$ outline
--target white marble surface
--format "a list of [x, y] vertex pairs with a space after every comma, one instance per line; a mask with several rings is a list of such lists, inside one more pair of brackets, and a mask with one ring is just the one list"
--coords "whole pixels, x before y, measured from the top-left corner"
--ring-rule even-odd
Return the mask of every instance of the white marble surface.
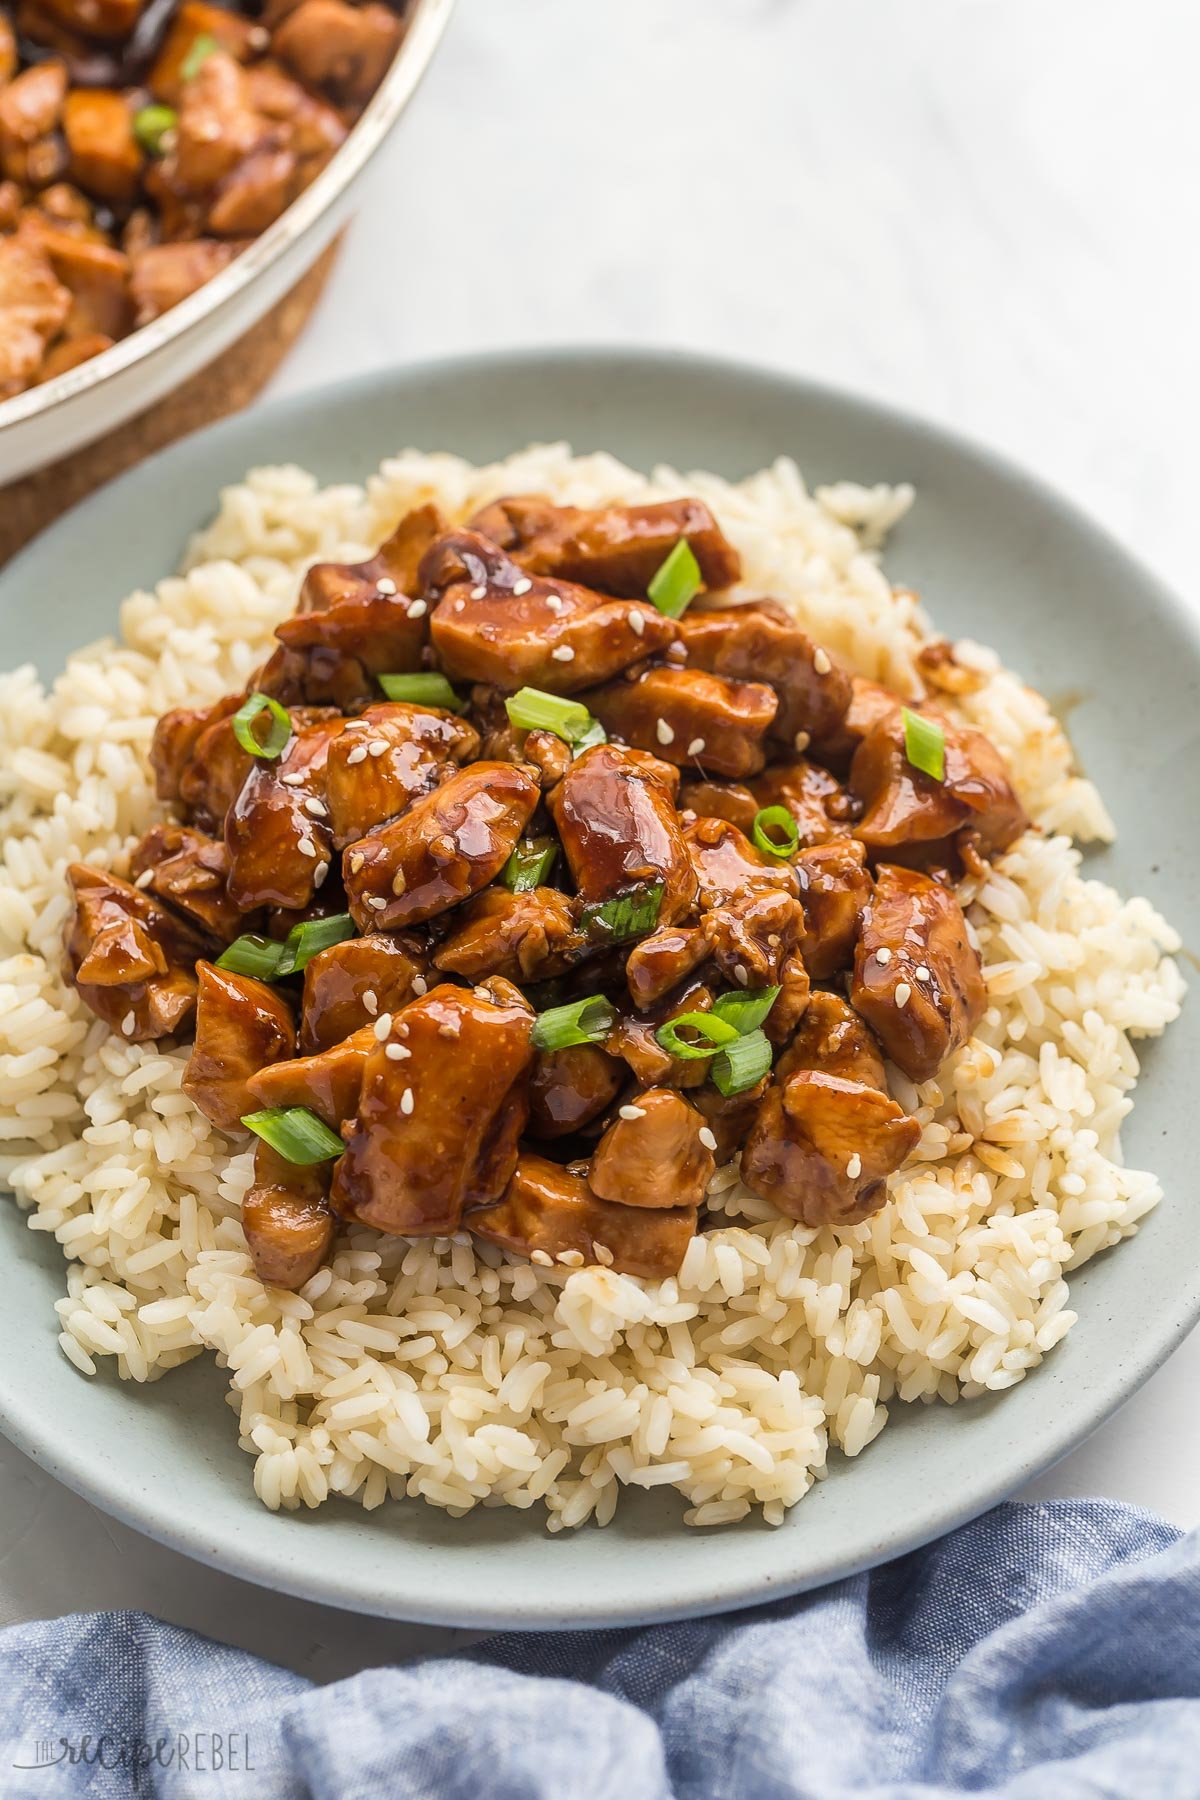
[[[749, 357], [872, 392], [965, 429], [1029, 464], [1101, 518], [1175, 585], [1196, 595], [1191, 559], [1200, 290], [1194, 198], [1200, 139], [1195, 83], [1200, 13], [1182, 0], [649, 0], [464, 0], [409, 120], [373, 169], [337, 270], [308, 334], [275, 385], [286, 392], [385, 364], [482, 346], [595, 341], [680, 345]], [[449, 1635], [353, 1618], [263, 1593], [191, 1565], [101, 1517], [0, 1445], [0, 1623], [96, 1606], [142, 1606], [293, 1665], [320, 1680], [446, 1642]], [[1112, 1422], [1029, 1492], [1110, 1494], [1156, 1509], [1183, 1526], [1200, 1525], [1200, 1447], [1192, 1424], [1200, 1370], [1198, 1334]]]

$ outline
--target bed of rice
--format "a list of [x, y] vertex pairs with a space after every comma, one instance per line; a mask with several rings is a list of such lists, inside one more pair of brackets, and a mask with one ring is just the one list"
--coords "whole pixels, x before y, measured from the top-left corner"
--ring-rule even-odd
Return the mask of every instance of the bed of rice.
[[976, 1037], [919, 1089], [892, 1070], [893, 1092], [922, 1119], [923, 1138], [881, 1211], [858, 1227], [813, 1232], [779, 1217], [740, 1186], [734, 1166], [717, 1172], [709, 1199], [720, 1226], [697, 1237], [677, 1278], [647, 1283], [598, 1268], [536, 1267], [464, 1238], [409, 1242], [354, 1229], [300, 1294], [267, 1289], [255, 1278], [238, 1219], [252, 1158], [203, 1119], [179, 1089], [188, 1052], [110, 1037], [61, 978], [60, 934], [69, 905], [64, 866], [75, 858], [123, 868], [130, 844], [158, 814], [145, 755], [157, 714], [238, 688], [260, 660], [311, 559], [365, 557], [406, 508], [430, 496], [455, 515], [505, 491], [541, 490], [575, 503], [699, 491], [745, 557], [747, 590], [788, 598], [811, 633], [863, 674], [902, 683], [927, 626], [912, 595], [890, 589], [877, 550], [912, 493], [842, 484], [810, 495], [788, 461], [738, 484], [659, 469], [649, 481], [602, 455], [579, 459], [551, 445], [481, 470], [448, 456], [404, 453], [361, 488], [324, 488], [296, 468], [260, 469], [223, 494], [216, 521], [194, 544], [184, 572], [124, 603], [121, 640], [84, 649], [48, 694], [28, 668], [0, 679], [0, 1168], [36, 1230], [55, 1234], [68, 1261], [58, 1342], [85, 1376], [112, 1357], [122, 1377], [142, 1383], [207, 1350], [224, 1366], [258, 1495], [268, 1507], [316, 1506], [335, 1493], [370, 1508], [407, 1494], [460, 1514], [477, 1504], [545, 1508], [550, 1530], [611, 1519], [623, 1485], [677, 1487], [696, 1526], [735, 1521], [757, 1505], [773, 1523], [824, 1473], [831, 1445], [854, 1457], [885, 1427], [889, 1401], [955, 1400], [1016, 1384], [1070, 1330], [1069, 1272], [1130, 1233], [1161, 1196], [1153, 1175], [1122, 1166], [1118, 1134], [1139, 1068], [1131, 1039], [1160, 1032], [1178, 1011], [1177, 937], [1147, 903], [1081, 878], [1076, 842], [1111, 836], [1109, 819], [1044, 702], [977, 645], [960, 648], [989, 678], [959, 709], [1003, 748], [1038, 826], [963, 896], [986, 969], [990, 1005]]

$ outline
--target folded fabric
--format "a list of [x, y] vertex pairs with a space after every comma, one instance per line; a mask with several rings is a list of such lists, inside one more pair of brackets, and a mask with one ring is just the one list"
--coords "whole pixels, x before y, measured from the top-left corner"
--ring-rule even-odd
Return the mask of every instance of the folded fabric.
[[823, 1590], [732, 1615], [637, 1629], [492, 1637], [466, 1655], [374, 1670], [326, 1687], [140, 1613], [81, 1615], [0, 1632], [0, 1792], [9, 1800], [45, 1795], [285, 1798], [381, 1800], [831, 1800], [846, 1795], [912, 1800], [965, 1792], [1008, 1800], [1073, 1800], [1077, 1796], [1181, 1797], [1200, 1793], [1200, 1543], [1148, 1514], [1101, 1500], [1004, 1506], [921, 1551]]

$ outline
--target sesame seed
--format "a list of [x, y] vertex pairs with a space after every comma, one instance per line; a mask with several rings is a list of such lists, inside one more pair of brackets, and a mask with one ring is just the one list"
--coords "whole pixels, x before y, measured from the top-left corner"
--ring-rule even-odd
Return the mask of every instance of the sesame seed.
[[622, 1119], [632, 1121], [646, 1117], [645, 1109], [633, 1104], [626, 1104], [619, 1107], [619, 1115]]
[[931, 972], [927, 965], [922, 964], [917, 967], [915, 971], [915, 976], [918, 981], [929, 981], [931, 978]]
[[768, 933], [766, 941], [769, 948], [778, 949], [782, 941], [780, 933]]
[[282, 773], [279, 779], [283, 784], [291, 786], [298, 786], [302, 784], [304, 779], [303, 773]]
[[124, 1035], [131, 1036], [136, 1028], [136, 1019], [133, 1010], [129, 1010], [123, 1018], [121, 1025], [121, 1030]]
[[426, 979], [420, 974], [414, 976], [412, 984], [414, 995], [419, 997], [426, 994], [428, 985]]
[[346, 760], [348, 765], [355, 765], [365, 760], [367, 756], [367, 747], [362, 744], [358, 744], [349, 752]]
[[427, 611], [427, 605], [426, 601], [422, 599], [418, 599], [410, 604], [408, 608], [408, 617], [411, 619], [417, 619], [425, 615]]
[[376, 585], [379, 593], [386, 596], [396, 595], [397, 591], [397, 587], [395, 581], [388, 577], [384, 577], [379, 579]]
[[629, 611], [628, 620], [631, 629], [639, 637], [643, 635], [645, 627], [645, 617], [641, 610], [634, 608]]
[[315, 818], [327, 818], [328, 810], [320, 800], [314, 797], [308, 797], [303, 803], [303, 809]]
[[854, 1153], [849, 1159], [846, 1166], [846, 1171], [847, 1177], [853, 1180], [858, 1178], [862, 1171], [862, 1167], [861, 1158], [858, 1153]]
[[592, 1250], [595, 1260], [604, 1266], [611, 1266], [614, 1260], [614, 1255], [609, 1247], [597, 1241], [593, 1241]]
[[365, 863], [365, 853], [356, 851], [350, 856], [350, 872], [355, 875], [362, 869]]
[[673, 729], [664, 718], [659, 717], [656, 723], [656, 736], [659, 743], [665, 746], [673, 742], [675, 734]]
[[306, 835], [299, 840], [297, 847], [300, 853], [307, 857], [315, 859], [318, 853], [316, 845], [313, 839]]
[[734, 966], [733, 973], [739, 984], [744, 986], [748, 984], [749, 978], [748, 970], [744, 964], [739, 963]]
[[453, 610], [457, 613], [461, 613], [465, 608], [466, 602], [460, 598], [455, 601]]
[[687, 752], [689, 756], [699, 756], [701, 752], [705, 749], [706, 741], [703, 737], [696, 737], [689, 744], [687, 748]]
[[831, 672], [832, 664], [827, 652], [821, 646], [814, 651], [813, 666], [817, 674], [823, 676]]
[[261, 52], [269, 46], [270, 39], [268, 31], [264, 27], [255, 25], [247, 34], [247, 42], [250, 48], [257, 52]]
[[400, 1104], [400, 1110], [403, 1115], [410, 1116], [413, 1112], [415, 1103], [412, 1089], [407, 1087], [401, 1097]]
[[886, 966], [891, 960], [892, 956], [892, 952], [890, 948], [884, 947], [877, 950], [875, 954], [877, 962], [881, 965]]
[[391, 886], [393, 894], [397, 896], [403, 895], [406, 891], [406, 879], [402, 869], [397, 869], [393, 876]]
[[366, 748], [371, 758], [378, 758], [385, 754], [388, 748], [388, 744], [386, 740], [382, 738], [377, 738], [370, 741]]
[[362, 730], [369, 728], [369, 721], [362, 717], [346, 720], [343, 728], [343, 732]]
[[412, 1053], [409, 1048], [401, 1044], [392, 1042], [385, 1047], [385, 1055], [389, 1060], [400, 1061], [411, 1057]]
[[552, 659], [559, 662], [569, 662], [575, 659], [575, 651], [570, 645], [562, 645], [555, 648], [552, 652]]
[[473, 991], [474, 997], [478, 1000], [490, 1003], [492, 998], [491, 994], [488, 989], [482, 986], [476, 986]]
[[553, 1260], [551, 1256], [546, 1252], [539, 1249], [531, 1251], [530, 1260], [541, 1266], [552, 1266]]
[[379, 1015], [373, 1027], [375, 1038], [382, 1043], [389, 1035], [392, 1024], [392, 1013], [388, 1011]]
[[515, 596], [520, 596], [531, 591], [532, 586], [532, 582], [529, 578], [522, 577], [513, 583], [512, 592]]
[[562, 611], [565, 603], [561, 597], [555, 594], [550, 594], [546, 596], [546, 605], [548, 609], [557, 614]]
[[378, 1014], [378, 998], [376, 992], [370, 988], [363, 992], [361, 998], [364, 1009], [372, 1018]]
[[901, 982], [896, 986], [894, 997], [897, 1007], [902, 1008], [906, 1006], [911, 996], [911, 986], [906, 982]]
[[327, 860], [318, 864], [313, 873], [313, 882], [315, 888], [320, 888], [323, 884], [328, 874], [330, 865]]
[[367, 904], [372, 910], [381, 911], [385, 909], [387, 904], [386, 898], [382, 896], [370, 896], [367, 900]]
[[582, 1252], [576, 1249], [570, 1249], [559, 1253], [557, 1260], [560, 1264], [570, 1267], [580, 1267], [584, 1265], [585, 1259]]
[[481, 584], [474, 587], [470, 590], [470, 598], [474, 600], [480, 600], [486, 597], [487, 591], [487, 585]]
[[138, 875], [134, 884], [138, 889], [146, 889], [150, 884], [154, 875], [154, 868], [148, 868]]
[[811, 734], [804, 730], [799, 730], [794, 737], [794, 747], [798, 753], [802, 753], [808, 748], [811, 742]]
[[717, 1147], [717, 1141], [715, 1135], [707, 1125], [700, 1129], [698, 1136], [700, 1143], [710, 1151], [715, 1151]]
[[455, 1040], [460, 1036], [461, 1024], [458, 1019], [448, 1020], [438, 1027], [438, 1035], [444, 1039]]

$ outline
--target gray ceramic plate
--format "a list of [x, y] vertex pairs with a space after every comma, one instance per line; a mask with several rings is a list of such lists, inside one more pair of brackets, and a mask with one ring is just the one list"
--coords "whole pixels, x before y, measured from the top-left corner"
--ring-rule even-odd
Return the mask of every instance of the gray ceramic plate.
[[[372, 377], [235, 418], [169, 450], [69, 515], [0, 577], [0, 661], [56, 672], [68, 650], [114, 626], [119, 598], [169, 570], [221, 487], [254, 463], [295, 459], [332, 481], [365, 476], [385, 454], [410, 444], [488, 460], [531, 440], [568, 437], [579, 451], [606, 448], [639, 467], [661, 459], [741, 476], [786, 451], [815, 479], [912, 480], [919, 504], [895, 535], [888, 568], [920, 590], [941, 628], [987, 641], [1045, 692], [1084, 695], [1071, 719], [1082, 761], [1104, 791], [1122, 834], [1094, 871], [1159, 904], [1194, 948], [1200, 945], [1200, 623], [1095, 527], [1028, 477], [948, 434], [864, 401], [764, 372], [669, 355], [579, 352], [485, 357]], [[776, 1531], [751, 1521], [731, 1530], [689, 1532], [672, 1496], [627, 1496], [613, 1526], [549, 1539], [532, 1513], [484, 1510], [458, 1522], [420, 1504], [390, 1504], [371, 1515], [334, 1502], [317, 1515], [271, 1516], [257, 1505], [215, 1368], [197, 1362], [148, 1389], [79, 1377], [56, 1350], [53, 1302], [62, 1284], [58, 1247], [28, 1233], [12, 1206], [1, 1207], [6, 1325], [0, 1391], [3, 1429], [27, 1454], [94, 1503], [175, 1548], [262, 1584], [357, 1610], [459, 1625], [540, 1627], [626, 1623], [729, 1608], [830, 1580], [920, 1544], [996, 1502], [1079, 1443], [1154, 1370], [1200, 1314], [1200, 1278], [1193, 1221], [1195, 1068], [1200, 1064], [1200, 1009], [1193, 1005], [1162, 1042], [1148, 1046], [1126, 1155], [1160, 1172], [1167, 1198], [1135, 1239], [1096, 1261], [1071, 1284], [1081, 1322], [1038, 1372], [993, 1403], [898, 1410], [881, 1439], [853, 1465], [836, 1458], [829, 1477]]]

